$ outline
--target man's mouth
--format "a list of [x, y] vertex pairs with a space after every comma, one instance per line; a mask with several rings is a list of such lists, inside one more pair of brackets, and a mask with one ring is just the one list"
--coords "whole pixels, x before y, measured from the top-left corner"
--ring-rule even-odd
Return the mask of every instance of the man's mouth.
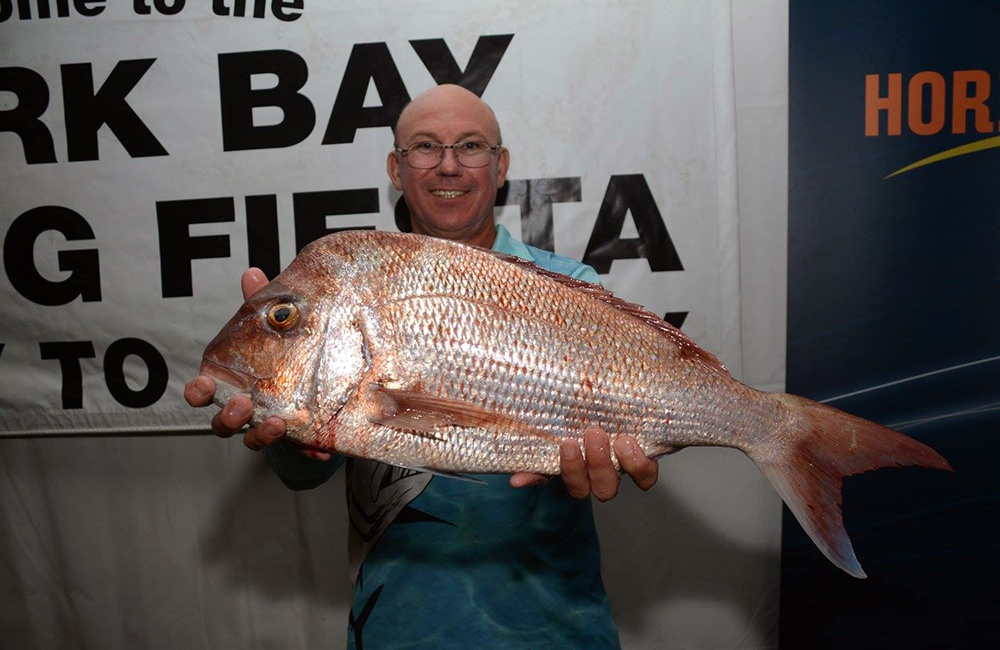
[[465, 194], [467, 191], [459, 190], [432, 190], [431, 193], [435, 196], [440, 198], [451, 199], [459, 197]]

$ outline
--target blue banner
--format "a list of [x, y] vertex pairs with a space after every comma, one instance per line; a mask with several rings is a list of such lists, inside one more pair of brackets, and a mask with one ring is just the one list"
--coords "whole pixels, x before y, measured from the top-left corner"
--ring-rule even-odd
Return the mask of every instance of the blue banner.
[[985, 1], [846, 0], [838, 3], [791, 2], [790, 9], [789, 221], [787, 389], [887, 425], [930, 445], [951, 461], [955, 474], [913, 468], [885, 470], [845, 480], [843, 505], [845, 524], [869, 579], [860, 582], [830, 568], [786, 512], [783, 539], [780, 640], [782, 648], [998, 648], [995, 596], [1000, 579], [1000, 507], [996, 463], [1000, 450], [1000, 168], [1000, 44], [1000, 3]]

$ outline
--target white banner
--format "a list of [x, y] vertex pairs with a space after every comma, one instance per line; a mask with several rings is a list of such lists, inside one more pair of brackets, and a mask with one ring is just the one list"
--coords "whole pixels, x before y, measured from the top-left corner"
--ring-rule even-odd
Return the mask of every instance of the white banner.
[[[239, 305], [239, 273], [251, 263], [274, 272], [290, 262], [300, 242], [334, 227], [394, 228], [398, 198], [384, 172], [392, 119], [405, 100], [443, 80], [471, 85], [496, 111], [513, 161], [498, 218], [518, 237], [596, 265], [607, 287], [672, 319], [753, 385], [777, 390], [783, 383], [787, 6], [780, 0], [495, 1], [274, 0], [0, 0], [0, 245], [0, 295], [8, 316], [0, 321], [0, 558], [0, 639], [17, 648], [307, 648], [343, 646], [349, 607], [343, 481], [302, 493], [285, 490], [260, 455], [212, 437], [132, 437], [139, 432], [206, 432], [212, 409], [191, 410], [180, 397], [184, 382], [196, 373], [203, 348]], [[694, 449], [662, 459], [659, 484], [647, 494], [624, 482], [621, 496], [596, 509], [608, 595], [625, 648], [776, 648], [780, 501], [750, 462], [733, 450]], [[740, 222], [737, 218], [735, 123], [740, 124]], [[127, 437], [46, 437], [113, 431]]]
[[407, 100], [436, 83], [459, 82], [481, 94], [497, 113], [513, 162], [498, 218], [523, 240], [591, 263], [615, 292], [670, 318], [732, 366], [739, 363], [735, 158], [731, 62], [717, 54], [729, 42], [725, 3], [547, 3], [211, 1], [61, 2], [0, 2], [0, 28], [6, 47], [0, 63], [0, 147], [6, 186], [0, 217], [3, 256], [0, 295], [9, 312], [0, 329], [0, 435], [204, 429], [208, 416], [183, 404], [182, 387], [197, 371], [201, 350], [239, 305], [238, 276], [250, 264], [276, 274], [305, 242], [337, 228], [395, 229], [396, 194], [385, 175], [385, 157], [392, 144], [391, 123]]

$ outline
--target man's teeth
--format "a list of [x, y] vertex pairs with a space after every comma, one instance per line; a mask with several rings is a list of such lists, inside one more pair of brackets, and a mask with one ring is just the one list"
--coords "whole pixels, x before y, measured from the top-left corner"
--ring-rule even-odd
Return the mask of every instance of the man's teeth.
[[455, 198], [460, 196], [464, 194], [464, 191], [454, 190], [436, 190], [431, 193], [437, 197], [446, 198]]

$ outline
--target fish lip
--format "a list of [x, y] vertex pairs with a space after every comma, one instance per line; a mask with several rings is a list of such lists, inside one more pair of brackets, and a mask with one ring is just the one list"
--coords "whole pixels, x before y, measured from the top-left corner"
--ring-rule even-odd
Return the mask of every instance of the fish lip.
[[220, 393], [227, 393], [224, 402], [236, 394], [248, 394], [257, 382], [257, 378], [244, 372], [218, 364], [212, 361], [203, 359], [200, 368], [200, 374], [208, 376], [223, 386], [217, 386], [216, 401], [220, 398]]

